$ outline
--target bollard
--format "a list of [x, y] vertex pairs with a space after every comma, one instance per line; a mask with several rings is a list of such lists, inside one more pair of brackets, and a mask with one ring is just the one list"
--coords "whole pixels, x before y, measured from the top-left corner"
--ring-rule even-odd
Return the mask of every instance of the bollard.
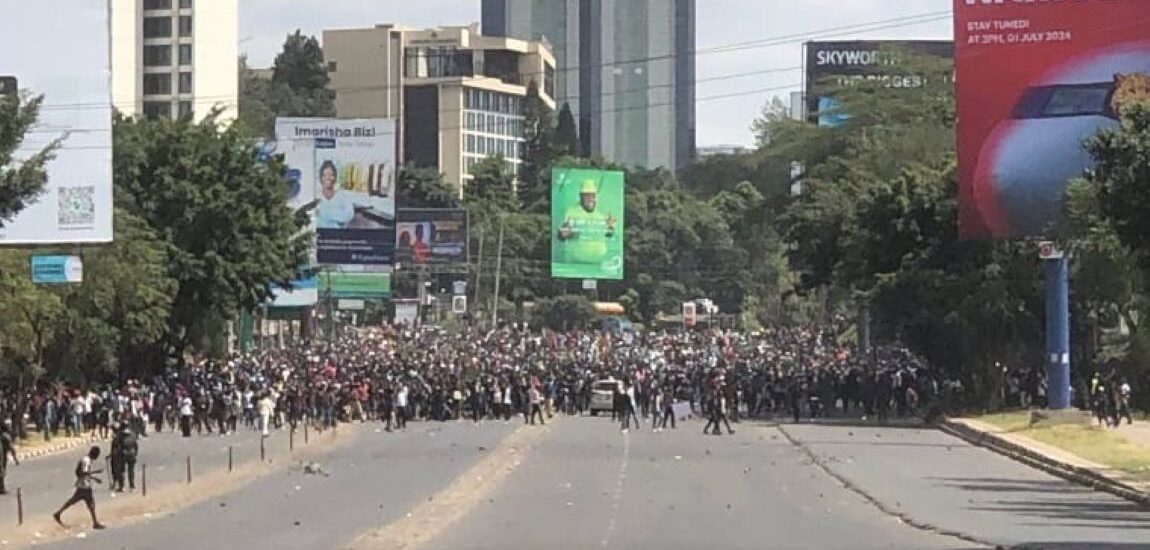
[[229, 444], [228, 451], [228, 472], [231, 473], [234, 467], [233, 446]]
[[289, 452], [294, 451], [294, 437], [295, 429], [293, 426], [289, 431]]
[[189, 454], [186, 458], [186, 475], [187, 483], [191, 485], [192, 479], [192, 460]]
[[111, 459], [110, 455], [105, 455], [105, 469], [106, 477], [109, 481], [108, 486], [110, 493], [114, 493], [115, 483], [115, 479], [112, 473], [111, 462], [110, 464]]
[[266, 436], [261, 436], [260, 441], [260, 458], [261, 462], [265, 460], [266, 455], [265, 444], [266, 440]]
[[304, 443], [307, 444], [309, 439], [309, 429], [308, 425], [309, 423], [307, 418], [305, 417], [303, 425], [304, 425]]
[[146, 463], [141, 463], [141, 480], [142, 496], [147, 497], [147, 467]]
[[22, 492], [22, 488], [17, 488], [16, 496], [17, 504], [18, 525], [22, 526], [24, 519], [23, 507]]

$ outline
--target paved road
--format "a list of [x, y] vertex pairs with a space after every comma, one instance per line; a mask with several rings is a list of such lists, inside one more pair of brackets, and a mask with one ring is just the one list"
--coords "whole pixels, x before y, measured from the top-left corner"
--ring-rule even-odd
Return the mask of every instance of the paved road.
[[[133, 549], [254, 548], [301, 549], [342, 548], [374, 528], [412, 521], [408, 513], [424, 514], [432, 498], [450, 499], [450, 515], [426, 518], [430, 538], [412, 548], [433, 549], [739, 548], [894, 549], [960, 550], [984, 546], [938, 531], [950, 531], [993, 544], [1049, 543], [1035, 548], [1144, 549], [1150, 536], [1150, 513], [1111, 497], [1082, 490], [935, 431], [815, 426], [783, 426], [802, 445], [796, 446], [773, 426], [741, 424], [735, 436], [702, 436], [696, 422], [662, 434], [644, 430], [621, 434], [607, 419], [569, 418], [536, 432], [513, 432], [518, 424], [484, 423], [413, 424], [408, 432], [393, 435], [368, 431], [324, 460], [331, 477], [311, 476], [285, 469], [220, 498], [147, 522], [41, 547], [57, 549]], [[474, 477], [477, 469], [497, 458], [523, 433], [536, 433], [533, 445], [514, 456], [519, 464], [497, 482]], [[859, 491], [919, 525], [914, 527], [883, 511]], [[822, 467], [848, 481], [849, 489]]]
[[[152, 433], [148, 437], [140, 439], [140, 456], [137, 468], [137, 483], [140, 483], [141, 465], [147, 463], [149, 486], [154, 489], [168, 483], [183, 483], [186, 479], [186, 457], [192, 456], [193, 473], [226, 468], [228, 447], [233, 447], [233, 460], [236, 467], [259, 459], [259, 437], [257, 432], [241, 428], [238, 432], [221, 437], [217, 434], [182, 438], [170, 432]], [[90, 445], [86, 444], [55, 454], [22, 461], [20, 467], [9, 464], [7, 480], [11, 495], [0, 498], [0, 525], [8, 525], [8, 519], [16, 517], [15, 489], [22, 488], [26, 518], [46, 518], [71, 494], [73, 480], [72, 471], [79, 458], [85, 454]], [[268, 457], [276, 457], [289, 446], [287, 433], [280, 430], [267, 440], [265, 450]], [[106, 484], [99, 487], [97, 495], [101, 501], [108, 498], [108, 484], [111, 480], [110, 471], [101, 476]], [[105, 468], [104, 460], [110, 448], [110, 441], [98, 442], [105, 454], [98, 467]], [[69, 514], [82, 519], [87, 517], [78, 508]]]
[[974, 535], [983, 540], [999, 544], [1060, 550], [1068, 548], [1097, 549], [1150, 548], [1150, 510], [1110, 495], [1074, 485], [934, 430], [799, 425], [782, 428], [814, 452], [819, 461], [880, 502], [925, 524]]

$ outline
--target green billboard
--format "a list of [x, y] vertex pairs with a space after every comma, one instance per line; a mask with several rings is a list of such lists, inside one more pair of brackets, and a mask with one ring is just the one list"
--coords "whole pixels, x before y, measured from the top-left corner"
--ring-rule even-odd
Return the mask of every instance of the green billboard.
[[625, 177], [624, 172], [569, 168], [553, 168], [552, 173], [552, 213], [551, 224], [552, 258], [551, 266], [552, 276], [556, 278], [619, 280], [623, 278], [624, 268], [623, 256], [624, 244], [624, 199]]

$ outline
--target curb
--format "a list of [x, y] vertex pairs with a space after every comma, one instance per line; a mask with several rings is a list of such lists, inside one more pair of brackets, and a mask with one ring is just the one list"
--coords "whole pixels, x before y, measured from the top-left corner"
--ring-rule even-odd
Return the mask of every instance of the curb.
[[21, 452], [17, 451], [17, 456], [20, 461], [41, 457], [54, 454], [73, 449], [80, 446], [104, 440], [96, 436], [88, 436], [79, 438], [70, 438], [65, 442], [53, 445], [40, 447], [30, 450]]
[[1044, 454], [1009, 441], [993, 433], [981, 431], [948, 419], [940, 423], [938, 427], [941, 431], [964, 440], [976, 446], [985, 448], [1031, 467], [1036, 468], [1063, 479], [1120, 497], [1150, 507], [1150, 493], [1142, 491], [1128, 484], [1116, 480], [1091, 469], [1073, 465], [1057, 460]]

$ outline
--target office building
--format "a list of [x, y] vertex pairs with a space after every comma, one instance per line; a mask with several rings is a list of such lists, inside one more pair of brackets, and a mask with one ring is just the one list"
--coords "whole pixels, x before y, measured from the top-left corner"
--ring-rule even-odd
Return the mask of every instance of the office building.
[[568, 103], [579, 122], [580, 137], [584, 151], [630, 165], [676, 169], [689, 163], [695, 152], [695, 0], [482, 0], [482, 27], [485, 34], [546, 41], [553, 45], [557, 62], [557, 103]]
[[192, 116], [199, 119], [218, 107], [222, 110], [221, 120], [235, 119], [238, 108], [238, 0], [111, 0], [112, 39], [112, 89], [114, 106], [125, 115], [153, 117]]
[[385, 24], [370, 28], [323, 31], [323, 46], [339, 118], [398, 118], [399, 122], [401, 156], [407, 164], [437, 168], [448, 182], [459, 185], [462, 192], [474, 164], [489, 156], [502, 156], [510, 169], [518, 172], [524, 147], [522, 103], [531, 80], [538, 82], [541, 99], [554, 110], [555, 58], [544, 42], [482, 36], [475, 25], [416, 30]]

